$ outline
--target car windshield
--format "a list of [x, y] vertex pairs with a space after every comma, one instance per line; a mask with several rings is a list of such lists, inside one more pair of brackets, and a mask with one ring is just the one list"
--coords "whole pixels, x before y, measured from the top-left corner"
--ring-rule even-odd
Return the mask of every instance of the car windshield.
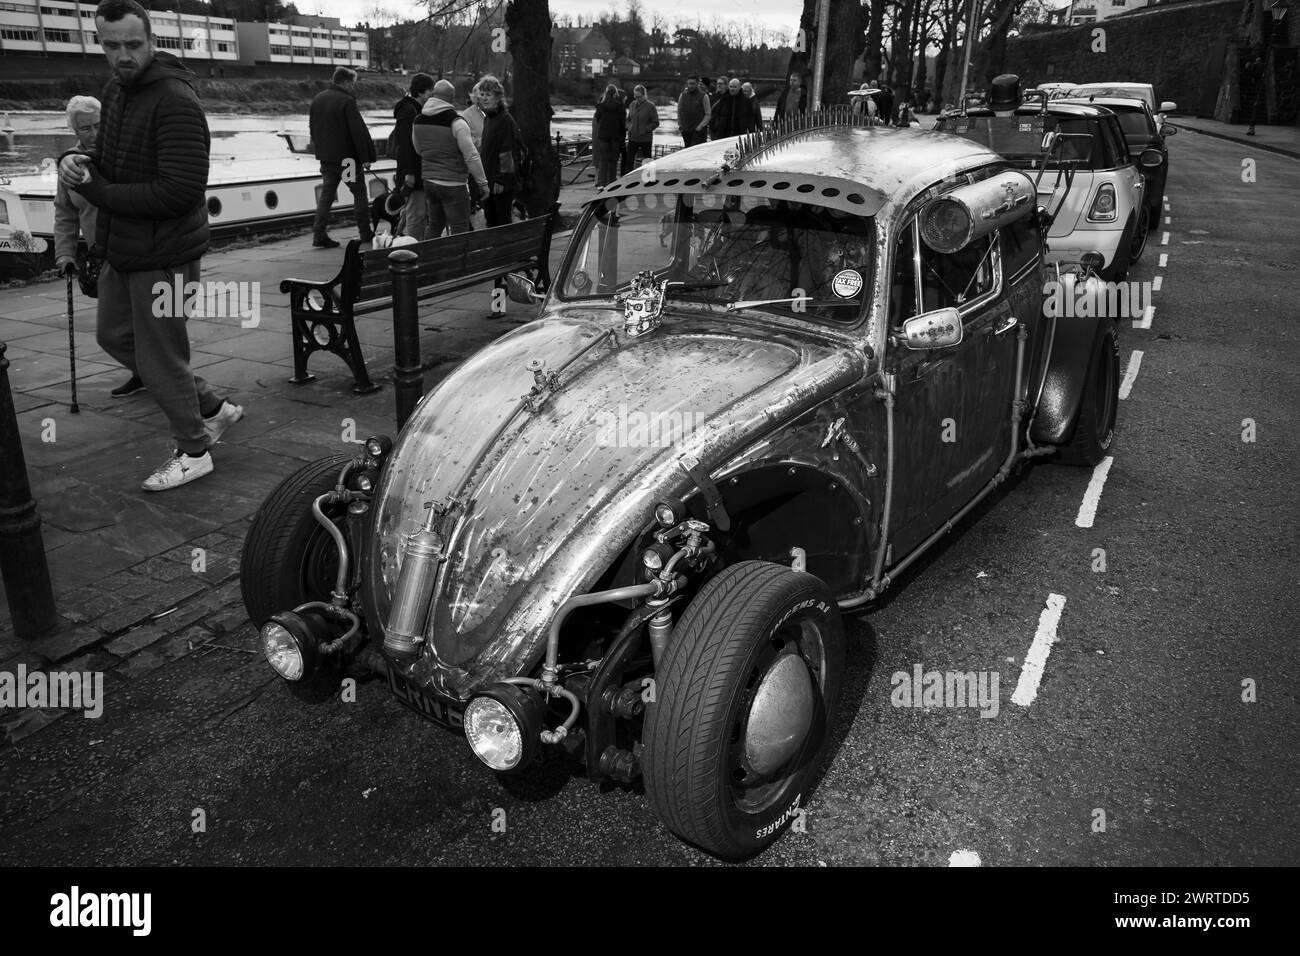
[[1075, 96], [1104, 97], [1123, 97], [1141, 99], [1151, 105], [1151, 95], [1145, 87], [1139, 86], [1109, 85], [1088, 85], [1074, 88], [1071, 94]]
[[1147, 137], [1155, 133], [1144, 111], [1135, 109], [1128, 109], [1115, 105], [1108, 106], [1116, 115], [1124, 134], [1131, 137]]
[[960, 136], [977, 142], [1022, 167], [1036, 168], [1042, 156], [1042, 142], [1045, 134], [1054, 130], [1064, 135], [1053, 152], [1047, 168], [1086, 165], [1091, 161], [1095, 145], [1091, 137], [1088, 119], [1061, 118], [1051, 114], [1022, 114], [1008, 117], [958, 115], [939, 118], [934, 130]]
[[[752, 308], [839, 323], [855, 322], [869, 294], [873, 272], [873, 220], [817, 204], [711, 192], [678, 194], [649, 192], [603, 199], [583, 222], [571, 243], [571, 259], [557, 285], [561, 300], [604, 299], [629, 290], [635, 276], [648, 269], [656, 280], [683, 283], [667, 289], [667, 301], [721, 306], [748, 301]], [[767, 302], [781, 299], [802, 299], [790, 302]]]

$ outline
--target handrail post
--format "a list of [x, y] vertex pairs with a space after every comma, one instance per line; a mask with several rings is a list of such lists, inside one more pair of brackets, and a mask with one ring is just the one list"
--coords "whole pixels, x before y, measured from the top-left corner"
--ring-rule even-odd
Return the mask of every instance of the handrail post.
[[400, 430], [423, 396], [423, 367], [420, 354], [417, 281], [418, 255], [409, 249], [400, 248], [389, 254], [389, 268], [392, 279], [392, 295], [394, 350], [394, 383], [397, 426]]
[[36, 503], [32, 496], [8, 374], [7, 345], [0, 341], [0, 572], [8, 598], [15, 631], [20, 638], [36, 638], [52, 630], [58, 624]]

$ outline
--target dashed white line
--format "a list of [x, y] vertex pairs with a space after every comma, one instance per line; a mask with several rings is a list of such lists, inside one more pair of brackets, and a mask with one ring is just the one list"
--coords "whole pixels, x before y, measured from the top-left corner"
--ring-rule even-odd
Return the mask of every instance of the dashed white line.
[[1076, 526], [1082, 528], [1091, 528], [1093, 524], [1102, 491], [1109, 471], [1113, 462], [1113, 456], [1107, 456], [1095, 467], [1088, 487], [1085, 492], [1076, 520]]
[[1166, 267], [1168, 262], [1168, 254], [1163, 252], [1160, 256], [1159, 265], [1160, 269]]
[[1125, 374], [1119, 388], [1118, 395], [1119, 399], [1123, 400], [1128, 398], [1139, 370], [1144, 353], [1139, 350], [1133, 350]]
[[949, 867], [980, 867], [981, 863], [980, 858], [977, 852], [969, 850], [957, 850], [952, 853], [949, 860]]
[[1166, 231], [1162, 236], [1161, 245], [1167, 245], [1170, 237], [1170, 233]]
[[1011, 698], [1012, 703], [1028, 707], [1036, 698], [1046, 662], [1052, 646], [1057, 640], [1057, 630], [1066, 599], [1062, 594], [1049, 593], [1045, 608], [1040, 614], [1037, 631], [1025, 659], [1016, 688]]
[[1156, 275], [1152, 284], [1152, 292], [1161, 291], [1163, 278], [1161, 275]]
[[1133, 321], [1133, 328], [1138, 329], [1151, 329], [1155, 308], [1153, 305], [1149, 305], [1144, 308], [1142, 318]]
[[1170, 225], [1171, 223], [1171, 217], [1166, 215], [1165, 220], [1165, 225]]

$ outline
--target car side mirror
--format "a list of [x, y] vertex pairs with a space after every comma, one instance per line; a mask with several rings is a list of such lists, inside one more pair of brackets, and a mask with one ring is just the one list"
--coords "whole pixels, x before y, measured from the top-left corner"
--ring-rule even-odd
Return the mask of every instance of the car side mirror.
[[1166, 137], [1174, 135], [1178, 132], [1178, 128], [1171, 124], [1166, 123], [1161, 126], [1159, 131], [1162, 136]]
[[1160, 104], [1160, 108], [1159, 112], [1164, 113], [1170, 112], [1177, 109], [1177, 104], [1172, 101], [1164, 101]]
[[507, 294], [510, 300], [514, 302], [529, 305], [542, 301], [546, 297], [537, 292], [535, 284], [532, 280], [518, 273], [509, 273], [506, 277]]
[[1150, 168], [1159, 167], [1162, 163], [1164, 158], [1162, 153], [1156, 149], [1150, 148], [1142, 151], [1139, 158], [1140, 164], [1145, 167]]
[[909, 350], [924, 350], [954, 346], [961, 343], [963, 336], [963, 327], [957, 309], [949, 307], [921, 314], [905, 321], [902, 330], [902, 340]]

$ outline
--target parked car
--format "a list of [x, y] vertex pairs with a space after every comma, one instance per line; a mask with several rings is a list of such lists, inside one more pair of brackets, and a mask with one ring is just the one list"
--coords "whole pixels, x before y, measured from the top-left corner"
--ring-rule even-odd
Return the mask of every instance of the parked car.
[[1158, 125], [1146, 102], [1142, 99], [1092, 95], [1085, 99], [1067, 98], [1060, 102], [1088, 103], [1107, 108], [1118, 117], [1131, 156], [1140, 157], [1149, 149], [1160, 153], [1160, 163], [1153, 165], [1140, 160], [1140, 168], [1145, 181], [1145, 198], [1153, 225], [1159, 222], [1169, 163], [1166, 137], [1177, 134], [1177, 128], [1169, 123]]
[[1090, 97], [1094, 96], [1109, 97], [1135, 98], [1143, 100], [1153, 115], [1158, 128], [1164, 125], [1168, 113], [1176, 109], [1177, 103], [1170, 101], [1157, 101], [1152, 84], [1126, 81], [1079, 84], [1072, 86], [1066, 95], [1070, 98]]
[[[1033, 175], [1040, 202], [1049, 210], [1048, 261], [1078, 265], [1086, 262], [1103, 280], [1123, 281], [1131, 264], [1141, 259], [1152, 220], [1145, 195], [1145, 182], [1136, 160], [1131, 156], [1118, 117], [1106, 107], [1044, 99], [1041, 94], [997, 115], [989, 106], [975, 106], [937, 120], [934, 130], [962, 136], [995, 149], [1011, 164]], [[1154, 152], [1142, 161], [1156, 165], [1162, 159]]]
[[1059, 267], [1047, 266], [1033, 182], [996, 153], [959, 137], [866, 125], [848, 114], [811, 114], [743, 138], [709, 142], [659, 158], [599, 190], [585, 206], [552, 286], [540, 291], [522, 275], [508, 278], [513, 300], [541, 303], [540, 315], [469, 357], [423, 399], [394, 441], [375, 436], [354, 456], [326, 456], [284, 479], [261, 506], [248, 531], [241, 568], [243, 596], [271, 667], [293, 683], [351, 662], [383, 674], [396, 698], [436, 722], [463, 732], [473, 753], [496, 773], [523, 772], [544, 750], [571, 754], [594, 781], [643, 782], [648, 801], [671, 832], [723, 859], [746, 858], [773, 843], [803, 811], [831, 742], [844, 680], [845, 616], [869, 606], [1020, 466], [1041, 457], [1090, 467], [1113, 451], [1119, 372], [1114, 322], [1100, 317], [1058, 319], [1042, 300]]

